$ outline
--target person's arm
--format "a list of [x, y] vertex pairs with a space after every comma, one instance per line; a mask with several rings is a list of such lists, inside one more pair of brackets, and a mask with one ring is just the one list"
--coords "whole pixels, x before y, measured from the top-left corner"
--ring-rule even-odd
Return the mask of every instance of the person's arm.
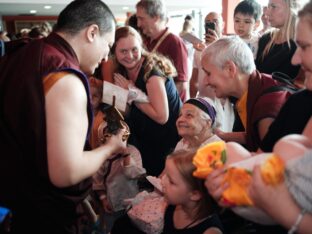
[[219, 129], [215, 129], [215, 134], [221, 138], [223, 140], [227, 142], [232, 141], [242, 144], [246, 144], [246, 132], [223, 132], [223, 131]]
[[210, 227], [212, 228], [208, 228], [203, 234], [222, 234], [222, 231], [220, 229], [215, 227]]
[[168, 121], [169, 115], [169, 110], [166, 90], [165, 87], [165, 79], [161, 77], [157, 76], [151, 76], [147, 81], [146, 86], [149, 103], [144, 103], [134, 102], [134, 103], [137, 107], [139, 109], [156, 122], [160, 124], [164, 124]]
[[170, 47], [165, 51], [157, 51], [160, 53], [164, 52], [163, 54], [171, 60], [177, 72], [177, 76], [174, 79], [175, 84], [180, 97], [181, 97], [182, 102], [186, 101], [189, 95], [188, 92], [188, 83], [187, 83], [189, 79], [188, 74], [188, 54], [187, 49], [185, 45], [181, 39], [173, 39], [171, 40], [170, 41]]
[[193, 68], [192, 73], [192, 75], [190, 81], [190, 96], [191, 98], [195, 98], [197, 94], [198, 90], [198, 68]]
[[311, 116], [308, 122], [305, 126], [303, 133], [303, 135], [309, 138], [310, 139], [312, 139], [312, 118]]
[[[275, 186], [266, 185], [262, 179], [260, 170], [260, 166], [256, 166], [253, 171], [253, 177], [251, 186], [249, 192], [251, 198], [254, 202], [256, 206], [262, 209], [275, 220], [286, 228], [290, 230], [295, 223], [296, 223], [297, 219], [302, 211], [292, 198], [284, 182]], [[312, 227], [312, 215], [309, 213], [305, 213], [298, 227], [297, 233], [303, 234], [307, 233], [311, 233]]]
[[105, 145], [91, 151], [84, 151], [84, 147], [86, 138], [88, 125], [87, 108], [87, 97], [85, 89], [81, 81], [76, 76], [71, 74], [57, 81], [45, 96], [46, 114], [47, 136], [48, 171], [50, 180], [56, 187], [64, 187], [71, 186], [93, 175], [100, 167], [104, 161], [111, 155], [118, 152], [126, 147], [126, 142], [121, 141], [124, 130], [120, 131], [117, 135], [110, 138]]
[[264, 138], [268, 131], [270, 126], [274, 120], [274, 118], [265, 118], [261, 119], [258, 123], [258, 130], [259, 138], [262, 140]]
[[188, 92], [188, 88], [187, 81], [174, 80], [175, 84], [175, 85], [177, 89], [178, 93], [181, 98], [181, 99], [184, 103], [189, 97]]
[[289, 160], [301, 157], [303, 155], [312, 148], [312, 139], [304, 135], [298, 134], [291, 134], [284, 137], [283, 137], [274, 145], [273, 152], [281, 157], [285, 162]]
[[141, 156], [140, 152], [133, 146], [131, 145], [129, 145], [125, 153], [128, 154], [127, 156], [123, 158], [123, 164], [122, 162], [123, 167], [123, 171], [126, 176], [131, 179], [133, 179], [137, 178], [142, 175], [146, 173], [146, 170], [143, 168]]

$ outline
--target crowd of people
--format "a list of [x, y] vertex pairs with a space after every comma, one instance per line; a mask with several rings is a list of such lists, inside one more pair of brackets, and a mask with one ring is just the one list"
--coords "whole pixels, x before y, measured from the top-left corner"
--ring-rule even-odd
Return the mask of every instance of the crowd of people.
[[[302, 7], [299, 0], [269, 0], [268, 6], [262, 8], [256, 0], [243, 0], [234, 8], [233, 17], [235, 35], [224, 35], [222, 15], [216, 12], [209, 12], [204, 19], [205, 33], [203, 43], [191, 43], [182, 39], [193, 31], [192, 16], [186, 16], [181, 36], [171, 33], [167, 25], [169, 20], [164, 0], [139, 0], [136, 6], [136, 13], [128, 19], [125, 26], [117, 27], [114, 16], [108, 6], [100, 0], [74, 0], [64, 8], [52, 30], [47, 24], [35, 27], [20, 39], [11, 41], [5, 32], [1, 32], [0, 83], [0, 143], [2, 151], [0, 158], [0, 206], [8, 209], [9, 226], [0, 220], [0, 232], [9, 233], [113, 233], [144, 233], [141, 227], [128, 214], [130, 201], [144, 190], [164, 199], [165, 211], [155, 214], [158, 223], [154, 233], [203, 233], [207, 234], [236, 233], [312, 233], [311, 161], [312, 143], [312, 64], [312, 0]], [[263, 152], [269, 152], [280, 157], [285, 166], [282, 183], [272, 186], [263, 181], [260, 165], [252, 167], [252, 179], [247, 189], [248, 196], [255, 207], [273, 220], [274, 225], [269, 225], [232, 213], [232, 207], [221, 198], [229, 185], [224, 181], [231, 163], [262, 157]], [[213, 165], [213, 170], [204, 179], [193, 176], [195, 169], [194, 156], [209, 143], [225, 144], [227, 162], [223, 166]], [[108, 84], [123, 93], [111, 95], [112, 104], [103, 103], [103, 87]], [[124, 100], [126, 109], [118, 111], [116, 101]], [[84, 217], [94, 213], [93, 218], [84, 224]], [[286, 81], [275, 79], [276, 74], [282, 74]], [[299, 91], [287, 89], [286, 85], [296, 87]], [[156, 185], [150, 180], [151, 176], [160, 183]], [[127, 92], [126, 101], [120, 96]], [[304, 79], [304, 85], [297, 85]]]

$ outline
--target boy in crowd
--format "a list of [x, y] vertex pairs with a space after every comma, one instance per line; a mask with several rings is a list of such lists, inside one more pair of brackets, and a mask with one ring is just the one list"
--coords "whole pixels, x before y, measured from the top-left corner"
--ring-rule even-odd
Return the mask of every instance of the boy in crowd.
[[255, 31], [259, 25], [260, 23], [261, 11], [261, 7], [259, 3], [258, 3], [254, 0], [244, 0], [237, 5], [234, 11], [234, 30], [237, 35], [243, 40], [245, 41], [252, 51], [254, 58], [256, 58], [258, 47], [258, 41], [260, 36]]

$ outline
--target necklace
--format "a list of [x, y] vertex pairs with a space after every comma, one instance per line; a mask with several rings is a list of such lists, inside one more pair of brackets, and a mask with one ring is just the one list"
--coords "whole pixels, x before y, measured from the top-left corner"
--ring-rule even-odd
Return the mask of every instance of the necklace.
[[197, 218], [189, 223], [189, 224], [182, 228], [182, 230], [189, 228], [189, 227], [198, 221], [200, 221], [200, 223], [204, 221], [205, 220], [209, 219], [211, 216], [212, 215], [209, 216], [202, 219], [199, 219]]
[[187, 229], [188, 228], [195, 223], [198, 219], [194, 219], [196, 220], [191, 221], [189, 224], [182, 228], [183, 229]]

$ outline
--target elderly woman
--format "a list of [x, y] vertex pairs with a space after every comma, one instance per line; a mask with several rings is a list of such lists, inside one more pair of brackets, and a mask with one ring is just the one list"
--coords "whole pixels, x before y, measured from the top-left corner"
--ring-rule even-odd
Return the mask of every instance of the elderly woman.
[[181, 109], [179, 118], [177, 119], [176, 124], [179, 134], [182, 138], [178, 143], [175, 150], [197, 148], [208, 143], [221, 140], [218, 136], [213, 133], [213, 129], [215, 124], [216, 112], [213, 106], [209, 102], [209, 98], [203, 98], [199, 97], [197, 98], [193, 98], [186, 101]]

